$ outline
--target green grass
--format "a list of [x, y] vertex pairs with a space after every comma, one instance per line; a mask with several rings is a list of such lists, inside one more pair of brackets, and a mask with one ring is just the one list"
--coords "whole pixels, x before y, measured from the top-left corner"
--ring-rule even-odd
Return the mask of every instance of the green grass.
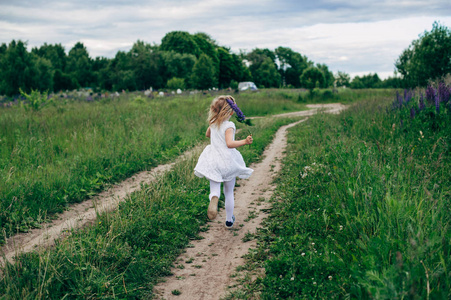
[[[75, 100], [55, 99], [45, 106], [37, 110], [25, 110], [20, 107], [0, 108], [0, 229], [0, 245], [6, 236], [19, 232], [25, 232], [34, 227], [39, 227], [41, 222], [66, 209], [70, 203], [80, 202], [102, 190], [107, 185], [121, 180], [139, 171], [150, 168], [174, 158], [187, 149], [198, 143], [205, 131], [207, 111], [213, 96], [205, 95], [149, 99], [135, 94], [126, 94], [118, 98], [104, 99], [98, 102], [89, 103]], [[305, 106], [292, 99], [260, 93], [236, 95], [238, 102], [248, 116], [266, 114], [270, 111], [279, 112], [305, 109]]]
[[[121, 203], [116, 211], [99, 215], [97, 222], [91, 226], [71, 233], [68, 237], [60, 241], [51, 249], [19, 255], [15, 264], [8, 264], [1, 270], [2, 276], [0, 282], [1, 297], [19, 299], [49, 298], [53, 299], [85, 297], [90, 298], [144, 298], [152, 296], [153, 286], [160, 277], [168, 275], [175, 259], [189, 244], [190, 240], [199, 238], [198, 234], [207, 222], [206, 212], [208, 204], [209, 184], [207, 180], [194, 177], [193, 170], [197, 160], [197, 156], [176, 164], [174, 169], [158, 178], [156, 182], [145, 185], [143, 189], [130, 195], [125, 201]], [[264, 149], [271, 141], [275, 133], [280, 126], [295, 120], [274, 118], [256, 120], [252, 130], [256, 138], [251, 146], [241, 147], [240, 150], [247, 164], [260, 159]]]
[[393, 98], [375, 96], [368, 101], [360, 102], [337, 116], [321, 114], [290, 130], [286, 160], [279, 178], [270, 217], [257, 235], [259, 246], [247, 255], [246, 270], [251, 274], [263, 266], [265, 276], [257, 272], [257, 278], [243, 277], [239, 288], [229, 294], [228, 299], [299, 299], [310, 298], [333, 299], [337, 298], [376, 299], [449, 299], [451, 287], [450, 271], [451, 261], [451, 160], [451, 131], [450, 112], [442, 109], [440, 114], [436, 114], [433, 107], [411, 121], [407, 108], [399, 112], [386, 110]]

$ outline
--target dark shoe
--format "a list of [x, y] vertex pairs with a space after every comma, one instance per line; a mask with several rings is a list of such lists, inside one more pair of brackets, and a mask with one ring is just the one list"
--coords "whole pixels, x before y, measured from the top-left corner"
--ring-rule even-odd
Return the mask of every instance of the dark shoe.
[[232, 222], [227, 221], [225, 222], [225, 226], [228, 228], [232, 228], [235, 221], [235, 217], [233, 214], [232, 218]]
[[210, 202], [207, 213], [209, 219], [212, 220], [216, 218], [218, 211], [218, 200], [219, 200], [217, 196], [213, 196], [210, 201]]

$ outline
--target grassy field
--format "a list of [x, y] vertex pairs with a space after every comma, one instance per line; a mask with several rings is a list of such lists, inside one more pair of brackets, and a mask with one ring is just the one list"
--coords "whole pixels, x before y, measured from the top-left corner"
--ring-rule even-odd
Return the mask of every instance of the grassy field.
[[302, 299], [309, 298], [332, 299], [451, 299], [451, 289], [451, 116], [450, 107], [441, 106], [439, 113], [433, 104], [419, 112], [418, 96], [412, 102], [392, 105], [394, 95], [390, 97], [372, 96], [334, 117], [323, 114], [312, 117], [309, 121], [291, 129], [288, 140], [289, 146], [283, 169], [277, 181], [278, 187], [275, 195], [271, 214], [257, 235], [258, 247], [248, 254], [246, 266], [240, 269], [241, 281], [240, 286], [229, 294], [228, 299]]
[[[194, 158], [178, 163], [173, 170], [158, 178], [157, 182], [144, 186], [142, 190], [134, 193], [122, 203], [115, 212], [100, 215], [97, 223], [92, 226], [73, 233], [49, 250], [20, 255], [15, 264], [8, 264], [1, 270], [3, 274], [0, 281], [0, 290], [3, 297], [15, 299], [35, 299], [48, 298], [53, 299], [85, 297], [90, 298], [119, 298], [140, 299], [152, 296], [152, 287], [161, 276], [168, 275], [175, 258], [188, 246], [190, 240], [198, 238], [199, 231], [208, 229], [206, 214], [208, 203], [209, 186], [207, 180], [194, 177], [193, 170], [197, 160]], [[262, 119], [256, 120], [252, 129], [255, 139], [253, 145], [240, 148], [246, 163], [258, 160], [267, 144], [271, 142], [273, 135], [281, 125], [295, 121], [292, 119]], [[243, 138], [247, 132], [243, 132], [238, 138]]]
[[[2, 164], [3, 176], [8, 176], [6, 170], [17, 166], [21, 167], [21, 172], [11, 174], [4, 191], [9, 191], [14, 187], [22, 197], [22, 209], [31, 212], [26, 201], [37, 203], [37, 215], [28, 215], [29, 221], [44, 213], [49, 214], [64, 208], [69, 202], [80, 201], [104, 187], [108, 183], [122, 178], [132, 173], [175, 158], [180, 153], [204, 139], [206, 113], [211, 96], [198, 96], [164, 99], [135, 100], [133, 96], [108, 102], [88, 103], [76, 102], [46, 107], [34, 113], [15, 108], [1, 113], [2, 142], [15, 138], [15, 142], [8, 143], [10, 149], [2, 143]], [[208, 224], [205, 216], [208, 194], [208, 182], [193, 176], [195, 158], [178, 163], [174, 169], [141, 190], [130, 195], [115, 212], [99, 215], [98, 223], [79, 231], [71, 232], [68, 237], [60, 241], [51, 249], [21, 255], [14, 264], [7, 264], [1, 269], [0, 288], [0, 298], [35, 299], [48, 298], [53, 299], [85, 297], [90, 298], [143, 298], [151, 296], [153, 285], [161, 276], [168, 275], [175, 258], [188, 246], [190, 240], [198, 238], [199, 231], [208, 230]], [[271, 91], [254, 94], [242, 94], [236, 96], [239, 105], [248, 116], [285, 112], [304, 109], [306, 92], [288, 91]], [[240, 148], [247, 164], [259, 160], [264, 149], [270, 142], [275, 131], [282, 125], [295, 121], [291, 119], [258, 119], [250, 129], [254, 136], [254, 145]], [[53, 174], [56, 183], [64, 177], [73, 185], [79, 196], [70, 200], [66, 197], [64, 202], [51, 211], [44, 200], [52, 200], [54, 189], [49, 188], [52, 177], [47, 174]], [[374, 94], [378, 102], [383, 95], [392, 95], [393, 91], [369, 91], [363, 92], [343, 91], [333, 97], [352, 97], [356, 101]], [[23, 141], [39, 139], [45, 151], [36, 152]], [[15, 222], [10, 217], [5, 219], [5, 232], [9, 227], [12, 232], [25, 221]], [[100, 177], [97, 173], [104, 175], [96, 184], [85, 187], [80, 183]], [[61, 149], [72, 149], [73, 152], [53, 151], [55, 141], [61, 142]], [[3, 153], [16, 153], [22, 157], [9, 162]], [[22, 212], [19, 205], [2, 215], [7, 217], [15, 211]], [[37, 198], [27, 198], [35, 196], [36, 186], [41, 187], [42, 195]], [[14, 127], [10, 124], [17, 124], [20, 134], [9, 134]], [[80, 177], [77, 172], [89, 172], [93, 177]], [[32, 123], [45, 125], [36, 128], [27, 126]], [[105, 177], [112, 169], [121, 171]], [[243, 137], [248, 133], [245, 129], [237, 138]], [[109, 158], [109, 165], [104, 165], [105, 157]], [[2, 201], [6, 208], [12, 202]], [[64, 173], [72, 163], [71, 172]], [[110, 135], [115, 137], [115, 142], [111, 141]], [[297, 145], [297, 137], [291, 141]], [[29, 184], [17, 185], [17, 181]], [[11, 193], [14, 200], [19, 197]], [[238, 129], [245, 127], [239, 123]], [[97, 172], [91, 170], [99, 166]], [[323, 117], [323, 123], [329, 120]]]
[[[135, 94], [129, 94], [114, 98], [109, 98], [94, 102], [60, 99], [56, 99], [39, 110], [26, 110], [20, 107], [0, 108], [0, 232], [0, 245], [5, 237], [17, 232], [25, 232], [65, 209], [70, 203], [79, 202], [95, 194], [109, 184], [123, 179], [138, 171], [148, 169], [172, 159], [197, 143], [206, 130], [206, 112], [213, 97], [209, 95], [195, 95], [191, 96], [149, 99]], [[287, 93], [275, 93], [270, 97], [264, 94], [243, 94], [237, 96], [237, 101], [248, 115], [260, 115], [305, 109], [304, 104], [298, 102]]]

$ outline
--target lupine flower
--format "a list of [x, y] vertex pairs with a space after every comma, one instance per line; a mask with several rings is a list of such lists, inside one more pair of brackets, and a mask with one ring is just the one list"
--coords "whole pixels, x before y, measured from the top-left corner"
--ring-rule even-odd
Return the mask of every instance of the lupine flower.
[[424, 97], [422, 93], [420, 95], [419, 105], [419, 109], [420, 111], [424, 109], [425, 108]]
[[410, 115], [411, 119], [414, 119], [415, 115], [415, 109], [412, 107], [410, 110]]
[[430, 85], [429, 85], [426, 90], [426, 99], [429, 104], [433, 104], [435, 102], [435, 98], [436, 92], [434, 88]]
[[446, 104], [449, 101], [451, 92], [449, 87], [446, 86], [444, 82], [440, 82], [438, 92], [440, 96], [440, 102], [442, 102]]
[[437, 114], [439, 111], [439, 105], [440, 107], [439, 101], [440, 103], [439, 93], [436, 93], [435, 96], [434, 101], [435, 99], [435, 104]]
[[403, 103], [403, 100], [401, 96], [397, 90], [397, 97], [398, 103], [398, 107], [401, 108]]
[[227, 102], [236, 114], [237, 121], [241, 123], [244, 123], [245, 119], [245, 116], [239, 108], [231, 99], [227, 98], [226, 99]]
[[439, 94], [439, 100], [440, 102], [444, 102], [447, 95], [445, 95], [446, 93], [447, 88], [444, 82], [440, 82], [439, 84], [437, 93]]

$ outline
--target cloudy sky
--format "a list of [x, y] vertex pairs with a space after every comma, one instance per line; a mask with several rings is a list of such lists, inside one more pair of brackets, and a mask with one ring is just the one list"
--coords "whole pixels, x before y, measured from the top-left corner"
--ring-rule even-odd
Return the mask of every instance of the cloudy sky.
[[430, 31], [435, 20], [451, 28], [451, 6], [449, 0], [352, 0], [205, 0], [137, 0], [133, 1], [111, 0], [0, 0], [0, 43], [9, 43], [12, 39], [27, 41], [29, 48], [45, 44], [61, 43], [67, 51], [78, 41], [83, 42], [92, 56], [114, 57], [118, 50], [128, 51], [137, 40], [159, 45], [165, 33], [176, 30], [207, 33], [221, 45], [229, 47], [235, 52], [250, 51], [255, 48], [268, 48], [273, 50], [279, 46], [288, 47], [306, 56], [316, 63], [326, 63], [333, 72], [342, 71], [353, 76], [377, 72], [382, 79], [393, 75], [394, 63], [404, 49], [425, 30]]

